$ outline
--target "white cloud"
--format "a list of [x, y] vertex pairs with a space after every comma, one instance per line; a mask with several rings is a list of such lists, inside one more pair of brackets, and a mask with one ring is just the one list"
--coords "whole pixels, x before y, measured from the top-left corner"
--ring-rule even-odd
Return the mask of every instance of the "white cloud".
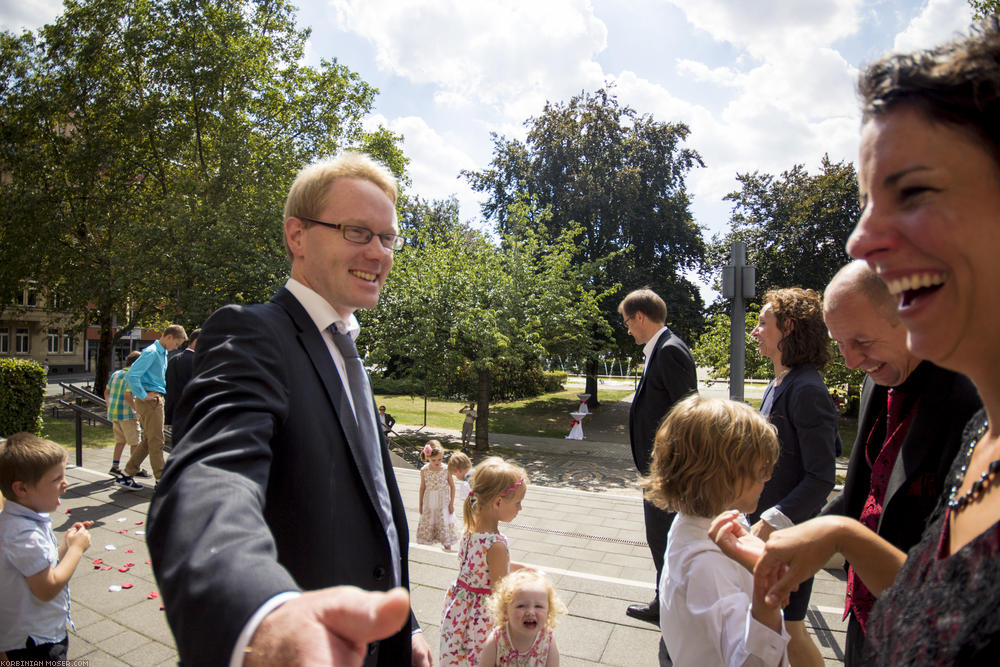
[[766, 58], [774, 52], [794, 52], [800, 49], [828, 45], [843, 37], [855, 34], [859, 25], [861, 0], [769, 0], [765, 2], [742, 0], [668, 0], [683, 11], [689, 22], [696, 27], [707, 32], [715, 39], [746, 48], [756, 58]]
[[739, 83], [740, 76], [739, 72], [729, 67], [710, 68], [703, 63], [683, 58], [677, 60], [677, 71], [681, 76], [688, 75], [696, 81], [710, 83], [725, 86], [733, 86]]
[[967, 33], [972, 19], [972, 11], [967, 0], [929, 0], [921, 13], [912, 19], [904, 31], [897, 35], [892, 49], [897, 52], [907, 52], [932, 47], [940, 43], [954, 38], [960, 33]]
[[368, 39], [374, 46], [379, 67], [416, 83], [430, 83], [437, 87], [436, 100], [451, 107], [471, 103], [491, 106], [507, 116], [523, 119], [526, 108], [536, 113], [546, 98], [577, 90], [582, 86], [593, 87], [602, 83], [603, 71], [592, 59], [606, 47], [607, 30], [603, 22], [596, 18], [589, 0], [549, 0], [535, 3], [489, 0], [331, 0], [335, 24], [343, 30], [354, 32]]
[[45, 24], [51, 23], [63, 10], [63, 0], [0, 0], [0, 28], [18, 33], [25, 29], [33, 30]]
[[403, 151], [411, 161], [407, 171], [412, 183], [412, 192], [425, 199], [433, 200], [450, 198], [453, 194], [458, 198], [464, 219], [479, 214], [479, 195], [472, 191], [464, 178], [459, 177], [459, 172], [464, 169], [480, 169], [479, 162], [464, 151], [462, 138], [435, 130], [422, 118], [415, 116], [398, 117], [390, 120], [381, 115], [373, 115], [365, 118], [365, 129], [372, 130], [379, 125], [385, 126], [395, 133], [403, 135]]

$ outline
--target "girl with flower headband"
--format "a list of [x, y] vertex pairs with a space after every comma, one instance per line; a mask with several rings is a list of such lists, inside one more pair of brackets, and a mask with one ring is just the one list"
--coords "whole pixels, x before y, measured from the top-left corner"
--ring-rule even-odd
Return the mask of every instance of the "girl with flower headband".
[[473, 472], [470, 491], [463, 508], [466, 531], [459, 547], [460, 568], [456, 582], [447, 590], [442, 618], [440, 662], [443, 667], [459, 666], [466, 667], [477, 665], [480, 652], [490, 634], [492, 626], [487, 599], [510, 570], [520, 569], [520, 565], [510, 562], [507, 540], [499, 531], [499, 522], [511, 522], [520, 511], [527, 484], [525, 470], [498, 457], [490, 457], [478, 464]]
[[421, 459], [427, 462], [420, 470], [419, 505], [420, 517], [416, 538], [419, 544], [429, 545], [441, 542], [445, 550], [450, 550], [457, 538], [453, 523], [448, 519], [454, 512], [454, 504], [455, 488], [454, 481], [443, 461], [443, 448], [439, 441], [432, 439], [426, 443], [421, 453]]

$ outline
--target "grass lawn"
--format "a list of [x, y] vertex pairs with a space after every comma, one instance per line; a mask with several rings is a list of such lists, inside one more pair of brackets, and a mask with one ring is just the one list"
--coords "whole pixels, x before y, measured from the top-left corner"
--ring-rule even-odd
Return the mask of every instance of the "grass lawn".
[[[42, 437], [49, 439], [67, 448], [75, 449], [76, 438], [75, 433], [75, 419], [50, 418], [45, 416], [42, 429]], [[112, 429], [107, 426], [91, 426], [84, 422], [82, 429], [82, 439], [84, 447], [104, 447], [114, 444], [114, 437]]]
[[[568, 414], [579, 405], [578, 389], [557, 392], [517, 401], [491, 404], [489, 430], [493, 433], [561, 438], [565, 436]], [[420, 425], [424, 423], [424, 398], [417, 396], [402, 396], [376, 395], [376, 402], [380, 405], [386, 405], [387, 412], [402, 424]], [[427, 398], [427, 426], [438, 428], [461, 429], [465, 417], [457, 412], [464, 404], [460, 402]], [[614, 402], [632, 393], [632, 391], [601, 389], [599, 398], [604, 402]]]

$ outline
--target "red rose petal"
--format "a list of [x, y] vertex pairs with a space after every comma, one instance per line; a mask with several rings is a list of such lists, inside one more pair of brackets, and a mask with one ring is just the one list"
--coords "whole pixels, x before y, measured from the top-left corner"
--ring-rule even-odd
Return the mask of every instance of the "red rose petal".
[[151, 600], [159, 597], [159, 593], [157, 592], [150, 592], [146, 598]]
[[126, 572], [127, 572], [131, 569], [128, 567], [121, 567], [123, 568], [119, 568], [118, 571], [123, 573]]
[[102, 569], [102, 566], [99, 564], [94, 564], [94, 569]]
[[140, 520], [135, 522], [135, 525], [140, 526], [138, 525], [143, 525], [144, 522]]
[[71, 510], [69, 509], [68, 508], [65, 512], [66, 514], [70, 514]]
[[125, 589], [129, 589], [133, 588], [134, 584], [130, 583], [126, 583], [121, 585], [121, 588]]
[[126, 529], [122, 529], [117, 532], [120, 534], [124, 534], [128, 532], [128, 530]]
[[102, 564], [104, 563], [103, 559], [99, 558], [98, 558], [91, 561], [95, 564]]
[[145, 563], [146, 564], [148, 565], [151, 564], [151, 560], [146, 560]]
[[129, 548], [131, 549], [125, 549], [125, 553], [134, 553], [134, 549]]
[[162, 611], [165, 609], [164, 605], [160, 605], [159, 609]]
[[111, 566], [104, 566], [100, 568], [102, 569], [100, 570], [105, 571], [111, 570], [114, 568]]
[[135, 564], [131, 562], [127, 562], [126, 564], [125, 562], [125, 567], [129, 567], [129, 568], [134, 566]]

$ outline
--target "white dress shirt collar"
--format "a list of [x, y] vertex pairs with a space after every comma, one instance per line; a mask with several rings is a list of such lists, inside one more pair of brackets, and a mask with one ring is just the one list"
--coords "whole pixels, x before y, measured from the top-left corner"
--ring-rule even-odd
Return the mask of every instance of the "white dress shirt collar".
[[293, 278], [289, 278], [285, 286], [301, 304], [321, 332], [326, 331], [330, 325], [336, 325], [340, 333], [347, 333], [355, 340], [360, 330], [360, 326], [353, 312], [345, 321], [340, 315], [320, 294]]
[[667, 327], [663, 326], [648, 340], [643, 349], [644, 353], [644, 358], [648, 361], [649, 358], [662, 334], [667, 331]]

